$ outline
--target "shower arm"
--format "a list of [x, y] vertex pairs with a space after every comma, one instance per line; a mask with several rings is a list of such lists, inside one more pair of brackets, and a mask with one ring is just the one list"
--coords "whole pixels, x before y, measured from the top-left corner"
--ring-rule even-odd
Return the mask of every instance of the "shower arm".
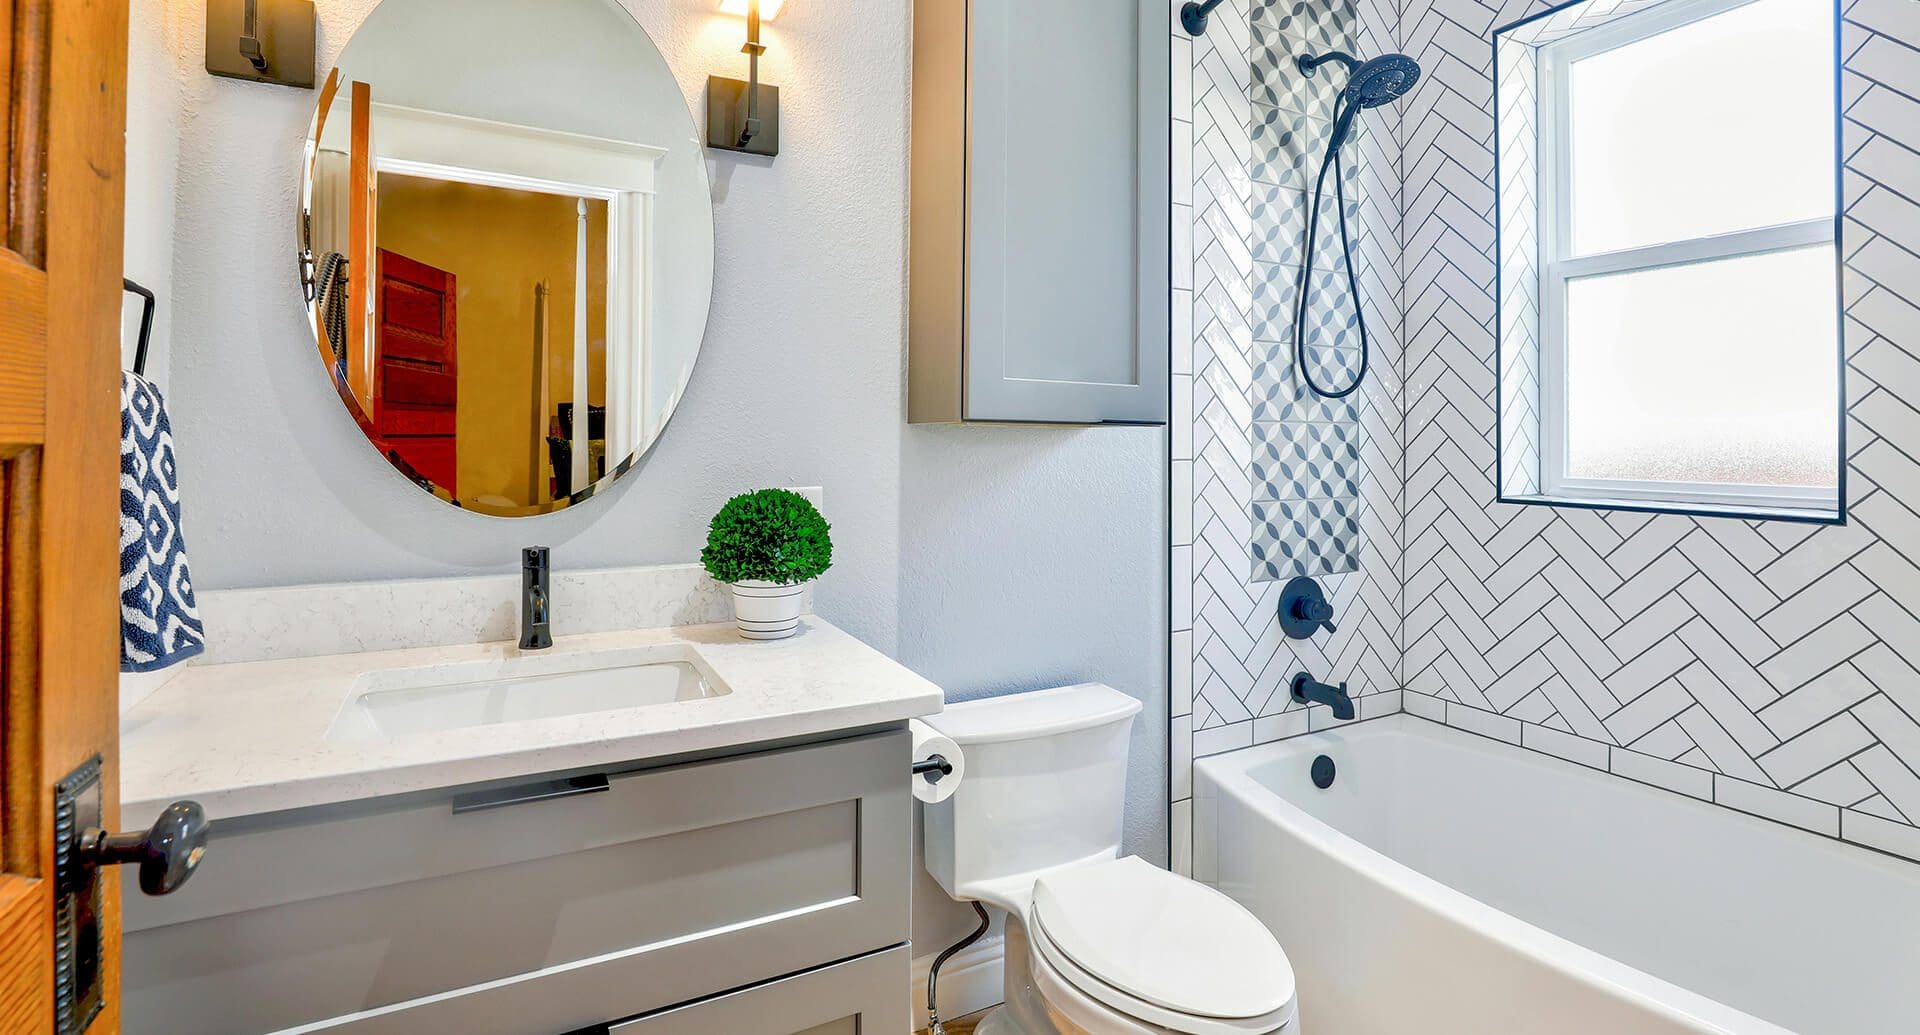
[[1222, 0], [1205, 0], [1201, 2], [1190, 0], [1181, 8], [1180, 17], [1183, 26], [1190, 36], [1199, 37], [1205, 33], [1208, 22], [1208, 17], [1215, 8], [1219, 6]]
[[1336, 61], [1342, 64], [1350, 75], [1361, 64], [1356, 58], [1342, 51], [1332, 50], [1319, 55], [1298, 55], [1295, 60], [1296, 66], [1303, 76], [1312, 78], [1320, 66], [1330, 61]]

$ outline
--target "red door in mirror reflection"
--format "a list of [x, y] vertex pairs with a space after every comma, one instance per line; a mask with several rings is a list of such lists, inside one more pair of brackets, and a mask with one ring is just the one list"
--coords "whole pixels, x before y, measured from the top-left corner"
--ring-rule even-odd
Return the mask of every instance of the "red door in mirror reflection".
[[430, 481], [458, 500], [456, 434], [458, 397], [457, 372], [456, 275], [385, 249], [378, 249], [374, 369], [378, 382], [374, 419], [382, 451], [404, 469]]

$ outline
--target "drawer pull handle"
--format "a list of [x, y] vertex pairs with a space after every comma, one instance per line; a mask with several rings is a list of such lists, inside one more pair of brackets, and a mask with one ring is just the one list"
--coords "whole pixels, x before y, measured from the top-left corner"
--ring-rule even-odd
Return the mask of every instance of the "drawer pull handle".
[[497, 789], [464, 793], [456, 796], [452, 802], [452, 813], [456, 815], [528, 803], [576, 796], [611, 790], [606, 775], [594, 774]]

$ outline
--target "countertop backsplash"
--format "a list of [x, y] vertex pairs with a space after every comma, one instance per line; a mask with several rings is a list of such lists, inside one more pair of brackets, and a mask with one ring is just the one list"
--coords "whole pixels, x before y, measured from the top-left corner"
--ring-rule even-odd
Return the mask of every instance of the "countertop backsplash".
[[[509, 640], [518, 636], [519, 573], [465, 577], [323, 584], [208, 591], [199, 595], [199, 606], [208, 631], [208, 650], [190, 665], [219, 664]], [[697, 564], [554, 572], [552, 625], [558, 635], [729, 622], [732, 614], [726, 588], [712, 581]], [[137, 679], [122, 677], [121, 712], [127, 711], [188, 666], [181, 666]], [[803, 607], [812, 613], [811, 587]]]

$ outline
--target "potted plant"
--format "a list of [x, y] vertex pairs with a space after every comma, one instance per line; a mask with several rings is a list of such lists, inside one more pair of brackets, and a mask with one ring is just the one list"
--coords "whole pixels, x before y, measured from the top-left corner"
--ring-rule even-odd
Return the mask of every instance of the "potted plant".
[[780, 639], [797, 631], [805, 586], [831, 566], [830, 526], [808, 498], [783, 489], [765, 489], [733, 497], [715, 514], [701, 558], [708, 575], [731, 586], [737, 625], [742, 636], [754, 639]]

